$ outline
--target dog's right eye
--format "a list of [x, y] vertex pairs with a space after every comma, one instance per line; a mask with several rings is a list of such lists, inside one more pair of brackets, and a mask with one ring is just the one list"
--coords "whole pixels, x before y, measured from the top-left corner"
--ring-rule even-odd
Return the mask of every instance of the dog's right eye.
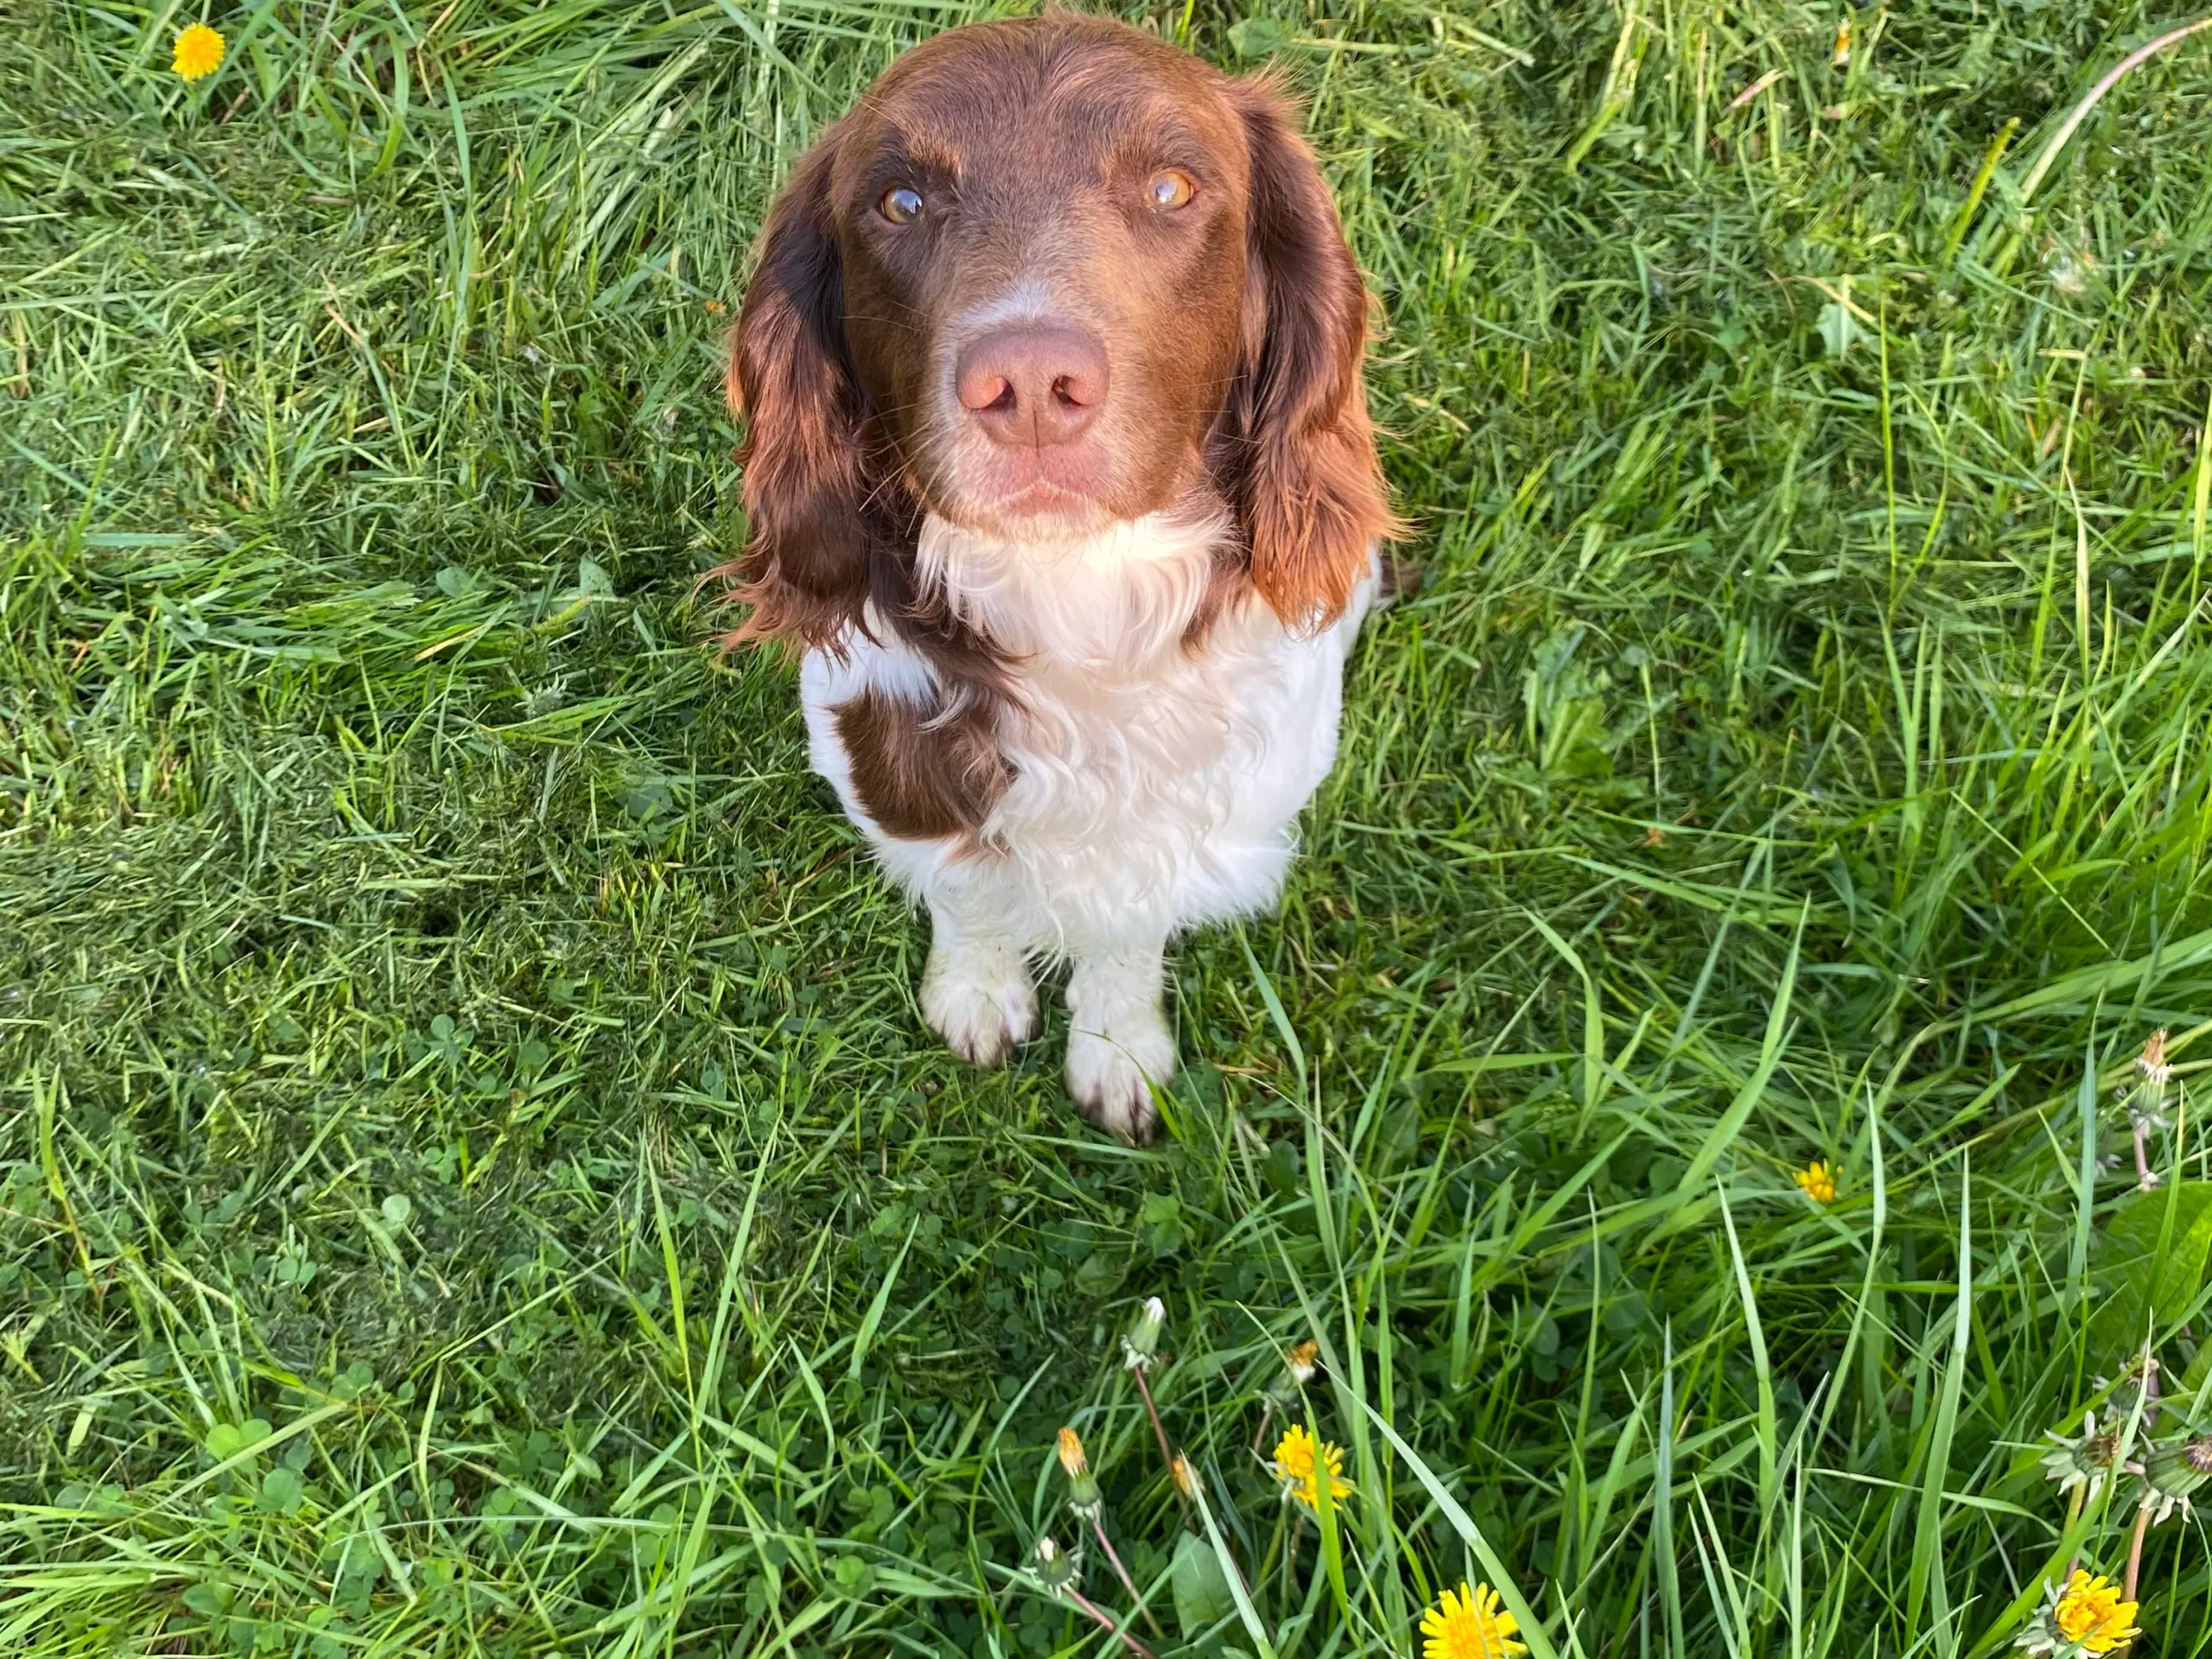
[[919, 194], [909, 187], [899, 186], [887, 190], [879, 200], [878, 208], [883, 218], [894, 224], [906, 224], [918, 216], [923, 207], [923, 200]]

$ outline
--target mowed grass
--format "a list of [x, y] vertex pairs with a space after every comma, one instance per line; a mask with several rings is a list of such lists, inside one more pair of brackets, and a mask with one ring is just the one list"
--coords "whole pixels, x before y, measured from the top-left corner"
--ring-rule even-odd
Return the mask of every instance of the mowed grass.
[[[1725, 0], [1168, 10], [1150, 24], [1225, 63], [1289, 74], [1382, 303], [1375, 398], [1427, 581], [1362, 646], [1343, 753], [1281, 912], [1179, 949], [1172, 1000], [1185, 1057], [1160, 1146], [1126, 1151], [1074, 1119], [1056, 1081], [1058, 1023], [1007, 1072], [971, 1075], [925, 1038], [912, 993], [926, 938], [806, 770], [789, 671], [710, 649], [722, 615], [696, 582], [742, 541], [719, 358], [752, 234], [787, 163], [905, 44], [981, 12], [921, 0], [266, 0], [209, 8], [232, 56], [195, 90], [167, 69], [184, 7], [48, 0], [12, 19], [0, 72], [0, 1649], [12, 1654], [1046, 1654], [1119, 1645], [1023, 1576], [1040, 1535], [1076, 1542], [1051, 1439], [1079, 1427], [1161, 1652], [1409, 1655], [1421, 1609], [1462, 1577], [1510, 1583], [1545, 1655], [1992, 1655], [2070, 1554], [2116, 1575], [2131, 1519], [2123, 1497], [2071, 1530], [2036, 1458], [2149, 1337], [2178, 1395], [2206, 1379], [2202, 1141], [2188, 1111], [2149, 1148], [2170, 1183], [2145, 1208], [2113, 1092], [2152, 1028], [2171, 1027], [2181, 1098], [2211, 1012], [2212, 31], [2152, 57], [2048, 151], [2094, 79], [2174, 20], [2133, 4], [1946, 0], [1892, 10]], [[1154, 1392], [1250, 1596], [1186, 1630], [1164, 1574], [1186, 1527], [1118, 1344], [1149, 1294], [1168, 1321]], [[1325, 1526], [1289, 1525], [1253, 1440], [1286, 1343], [1313, 1338], [1323, 1364], [1302, 1405], [1354, 1484]], [[2192, 1521], [2150, 1534], [2138, 1653], [2195, 1653], [2212, 1639], [2212, 1576]], [[1839, 1172], [1826, 1208], [1789, 1179], [1815, 1157]], [[1128, 1611], [1094, 1547], [1085, 1593]]]

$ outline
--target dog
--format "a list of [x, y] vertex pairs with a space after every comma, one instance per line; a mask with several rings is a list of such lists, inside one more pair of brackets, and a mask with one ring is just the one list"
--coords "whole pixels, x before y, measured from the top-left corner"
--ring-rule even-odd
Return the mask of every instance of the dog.
[[956, 28], [907, 51], [802, 158], [769, 212], [730, 349], [748, 540], [727, 575], [749, 616], [726, 643], [779, 640], [796, 652], [811, 758], [893, 880], [928, 906], [933, 938], [919, 991], [923, 1017], [958, 1055], [991, 1067], [1035, 1033], [1034, 964], [1068, 961], [1066, 1087], [1087, 1117], [1133, 1145], [1148, 1139], [1178, 1057], [1163, 1003], [1164, 950], [1178, 931], [1273, 905], [1294, 853], [1294, 820], [1335, 762], [1345, 655], [1381, 580], [1380, 549], [1397, 533], [1366, 407], [1369, 294], [1294, 110], [1270, 80], [1233, 78], [1133, 27], [1062, 13]]

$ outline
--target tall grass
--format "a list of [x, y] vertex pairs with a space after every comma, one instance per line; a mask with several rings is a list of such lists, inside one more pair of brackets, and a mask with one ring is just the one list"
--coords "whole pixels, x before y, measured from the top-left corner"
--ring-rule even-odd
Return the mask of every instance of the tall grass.
[[[1109, 1146], [1070, 1116], [1046, 1044], [1003, 1075], [968, 1074], [924, 1038], [911, 995], [924, 937], [806, 772], [785, 671], [713, 656], [697, 579], [742, 537], [718, 358], [750, 237], [788, 162], [905, 44], [981, 10], [909, 0], [316, 0], [208, 7], [232, 55], [197, 88], [167, 70], [183, 5], [50, 3], [13, 21], [0, 86], [0, 1650], [64, 1652], [1103, 1654], [1121, 1643], [1033, 1578], [1037, 1538], [1074, 1539], [1052, 1438], [1077, 1426], [1161, 1653], [1410, 1654], [1422, 1609], [1465, 1577], [1510, 1588], [1538, 1655], [1994, 1655], [2069, 1557], [2117, 1575], [2133, 1516], [2124, 1489], [2068, 1519], [2038, 1461], [2151, 1340], [2174, 1399], [2206, 1393], [2204, 1151], [2187, 1089], [2212, 1012], [2212, 654], [2205, 632], [2212, 440], [2212, 31], [2143, 61], [2050, 149], [2099, 77], [2182, 18], [2132, 5], [1948, 0], [1861, 12], [1715, 0], [1128, 13], [1221, 62], [1290, 75], [1389, 319], [1372, 378], [1425, 582], [1362, 646], [1344, 753], [1279, 916], [1189, 942], [1174, 963], [1184, 1071], [1158, 1148]], [[2149, 1533], [2138, 1653], [2198, 1651], [2212, 1631], [2207, 1551], [2187, 1521]], [[1351, 1496], [1293, 1526], [1255, 1439], [1263, 1408], [1343, 1446]], [[2171, 1028], [2179, 1120], [2147, 1145], [2164, 1187], [2141, 1196], [2118, 1091], [2153, 1028]], [[1148, 1294], [1167, 1319], [1150, 1388], [1203, 1502], [1176, 1494], [1119, 1339]], [[1170, 1567], [1186, 1531], [1250, 1581], [1186, 1629]], [[1321, 1369], [1295, 1407], [1262, 1408], [1289, 1343], [1312, 1338]], [[1131, 1599], [1093, 1553], [1079, 1582], [1118, 1618]], [[1839, 1171], [1827, 1205], [1790, 1179], [1815, 1158]]]

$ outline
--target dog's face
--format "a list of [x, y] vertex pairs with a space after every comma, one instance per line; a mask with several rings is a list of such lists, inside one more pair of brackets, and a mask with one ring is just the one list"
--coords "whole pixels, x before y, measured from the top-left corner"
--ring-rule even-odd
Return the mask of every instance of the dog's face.
[[860, 387], [890, 429], [913, 486], [929, 509], [960, 525], [1003, 537], [1084, 534], [1172, 506], [1202, 478], [1202, 448], [1235, 373], [1246, 277], [1250, 163], [1243, 122], [1213, 76], [1195, 60], [1132, 30], [1095, 31], [1082, 52], [1052, 60], [1024, 49], [1027, 35], [978, 29], [944, 35], [905, 56], [842, 127], [833, 153], [828, 196], [844, 270], [846, 338]]
[[912, 553], [923, 512], [1001, 540], [1054, 543], [1172, 508], [1226, 509], [1240, 533], [1236, 575], [1294, 626], [1334, 616], [1390, 522], [1360, 381], [1367, 297], [1319, 172], [1270, 86], [1233, 79], [1138, 31], [1104, 20], [1065, 15], [956, 29], [906, 54], [802, 161], [771, 214], [732, 353], [731, 397], [747, 416], [745, 488], [752, 529], [739, 595], [755, 607], [747, 632], [830, 645], [873, 600], [882, 619], [918, 639], [951, 635], [945, 603], [918, 588]]

